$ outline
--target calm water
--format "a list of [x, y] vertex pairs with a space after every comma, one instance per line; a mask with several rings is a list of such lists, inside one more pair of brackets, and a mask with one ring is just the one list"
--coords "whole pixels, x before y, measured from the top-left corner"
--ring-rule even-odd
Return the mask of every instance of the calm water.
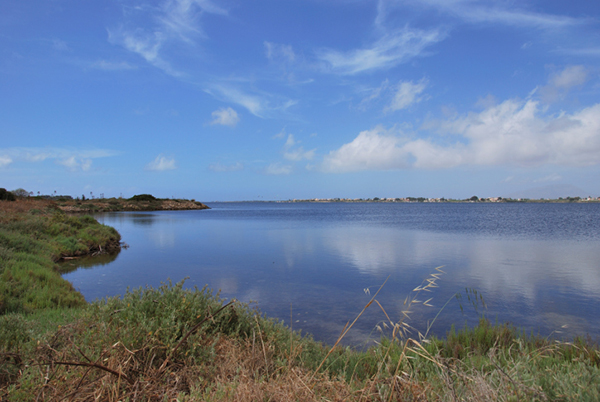
[[[168, 279], [177, 282], [187, 277], [186, 286], [207, 286], [220, 291], [223, 297], [255, 302], [263, 312], [329, 343], [333, 343], [346, 323], [356, 316], [381, 284], [390, 277], [377, 298], [392, 320], [400, 318], [406, 296], [440, 265], [444, 271], [434, 292], [418, 299], [433, 297], [432, 307], [414, 305], [409, 324], [422, 331], [445, 303], [449, 301], [430, 331], [441, 336], [453, 325], [475, 324], [482, 311], [491, 321], [509, 321], [545, 336], [570, 337], [576, 334], [600, 336], [600, 204], [394, 204], [372, 203], [351, 204], [281, 203], [213, 203], [210, 210], [103, 214], [96, 216], [102, 223], [115, 227], [130, 246], [111, 261], [104, 259], [64, 275], [89, 300], [123, 294], [128, 287], [157, 286]], [[347, 337], [346, 343], [358, 345], [380, 337], [376, 328], [386, 318], [380, 308], [374, 303]], [[483, 295], [487, 308], [475, 310], [466, 297], [465, 288], [474, 289]], [[462, 293], [462, 302], [452, 296], [457, 293]]]

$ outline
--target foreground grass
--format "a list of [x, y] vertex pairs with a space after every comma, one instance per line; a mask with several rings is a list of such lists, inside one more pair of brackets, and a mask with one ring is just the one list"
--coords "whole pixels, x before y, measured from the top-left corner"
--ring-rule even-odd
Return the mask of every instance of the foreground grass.
[[446, 338], [420, 342], [411, 339], [385, 340], [366, 351], [337, 347], [333, 350], [308, 338], [303, 338], [286, 327], [237, 302], [226, 303], [207, 289], [185, 290], [181, 284], [129, 291], [123, 298], [111, 298], [76, 309], [45, 310], [30, 314], [6, 314], [0, 317], [0, 399], [18, 401], [41, 400], [144, 400], [215, 401], [296, 400], [309, 401], [332, 400], [438, 400], [443, 401], [466, 400], [591, 400], [600, 400], [600, 353], [591, 342], [558, 343], [523, 335], [510, 326], [493, 326], [483, 320], [476, 328], [450, 332]]
[[[597, 344], [579, 339], [572, 343], [560, 343], [524, 334], [509, 325], [491, 325], [483, 319], [476, 328], [450, 331], [444, 339], [412, 339], [398, 329], [393, 339], [385, 338], [376, 346], [364, 351], [341, 347], [328, 347], [297, 333], [241, 303], [223, 300], [206, 289], [184, 289], [183, 283], [130, 291], [122, 297], [85, 304], [81, 298], [69, 299], [63, 295], [78, 294], [56, 282], [35, 280], [31, 284], [35, 293], [44, 288], [43, 296], [32, 296], [26, 288], [14, 294], [9, 291], [22, 285], [15, 279], [2, 293], [5, 305], [14, 306], [0, 315], [0, 400], [20, 401], [43, 400], [250, 401], [323, 401], [327, 400], [372, 401], [441, 401], [600, 400], [600, 353]], [[15, 273], [23, 260], [33, 273], [33, 262], [59, 277], [52, 262], [62, 255], [84, 253], [84, 247], [78, 245], [84, 228], [99, 229], [89, 218], [71, 218], [55, 212], [50, 204], [45, 207], [3, 211], [1, 228], [3, 273], [5, 261]], [[77, 243], [70, 248], [58, 239], [73, 230]], [[390, 327], [401, 328], [403, 323], [389, 322]], [[99, 240], [85, 244], [88, 250]]]
[[90, 216], [68, 216], [57, 208], [54, 203], [42, 200], [20, 200], [18, 201], [0, 201], [0, 314], [10, 312], [29, 312], [43, 308], [80, 306], [85, 304], [82, 295], [74, 290], [70, 284], [61, 278], [57, 261], [63, 258], [84, 255], [92, 253], [118, 249], [120, 236], [114, 229], [100, 224]]

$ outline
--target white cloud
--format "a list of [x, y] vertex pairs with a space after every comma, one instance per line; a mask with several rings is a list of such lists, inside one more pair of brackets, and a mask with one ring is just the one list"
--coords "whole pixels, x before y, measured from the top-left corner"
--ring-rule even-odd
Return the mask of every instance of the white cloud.
[[265, 173], [269, 175], [286, 175], [291, 173], [292, 169], [293, 168], [289, 165], [284, 165], [278, 162], [270, 164], [265, 170]]
[[337, 150], [331, 152], [324, 158], [323, 167], [325, 171], [334, 172], [345, 172], [365, 170], [385, 170], [405, 168], [409, 166], [406, 160], [406, 154], [399, 146], [401, 142], [400, 138], [394, 134], [393, 130], [385, 130], [382, 126], [378, 126], [373, 129], [362, 131], [352, 142], [345, 144]]
[[63, 159], [58, 160], [55, 162], [67, 168], [72, 171], [79, 171], [77, 170], [88, 171], [90, 168], [93, 160], [89, 159], [79, 158], [75, 156], [70, 156], [70, 157]]
[[175, 159], [171, 158], [167, 158], [160, 153], [153, 161], [146, 165], [145, 169], [152, 171], [159, 171], [172, 170], [176, 169]]
[[129, 70], [136, 69], [138, 68], [126, 62], [114, 62], [103, 60], [99, 60], [92, 64], [91, 67], [96, 69], [108, 71]]
[[408, 81], [400, 82], [396, 88], [396, 91], [391, 102], [384, 110], [384, 112], [395, 111], [405, 109], [411, 105], [420, 102], [423, 98], [421, 95], [429, 83], [426, 79], [423, 79], [418, 82]]
[[212, 125], [218, 124], [219, 125], [223, 125], [233, 127], [238, 123], [240, 119], [236, 111], [230, 107], [226, 108], [221, 108], [213, 112], [212, 113], [213, 120], [211, 122]]
[[6, 156], [0, 156], [0, 168], [6, 167], [7, 166], [13, 162], [13, 161], [10, 157]]
[[324, 49], [317, 52], [317, 56], [321, 61], [325, 62], [330, 70], [337, 73], [350, 75], [368, 71], [389, 68], [408, 61], [416, 57], [423, 55], [426, 48], [444, 39], [445, 35], [438, 30], [427, 30], [411, 29], [407, 27], [395, 32], [385, 34], [369, 47], [345, 52], [329, 49]]
[[[395, 129], [387, 130], [380, 126], [362, 132], [351, 142], [329, 153], [324, 159], [322, 167], [324, 171], [339, 172], [366, 170], [384, 170], [410, 168], [436, 169], [468, 165], [487, 166], [498, 165], [521, 166], [557, 165], [566, 166], [588, 166], [600, 164], [600, 103], [571, 114], [544, 116], [537, 101], [508, 100], [498, 105], [492, 106], [479, 113], [471, 113], [461, 118], [438, 122], [437, 129], [445, 136], [432, 138], [408, 139]], [[448, 138], [457, 138], [454, 142], [448, 144]]]

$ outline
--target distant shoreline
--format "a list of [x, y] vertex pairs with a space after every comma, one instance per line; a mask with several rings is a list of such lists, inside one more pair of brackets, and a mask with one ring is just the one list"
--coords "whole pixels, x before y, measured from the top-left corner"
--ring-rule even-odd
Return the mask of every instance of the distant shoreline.
[[519, 199], [496, 197], [489, 198], [467, 199], [462, 200], [460, 199], [431, 198], [420, 197], [416, 198], [410, 197], [405, 198], [357, 199], [342, 198], [324, 199], [317, 198], [309, 199], [268, 200], [251, 200], [229, 201], [210, 201], [214, 203], [312, 203], [600, 203], [600, 197], [570, 197], [555, 199], [537, 199], [517, 198]]

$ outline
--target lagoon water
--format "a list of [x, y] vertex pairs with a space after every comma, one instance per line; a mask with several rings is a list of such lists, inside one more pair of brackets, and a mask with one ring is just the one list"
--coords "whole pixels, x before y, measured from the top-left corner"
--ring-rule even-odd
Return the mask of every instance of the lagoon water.
[[[385, 311], [393, 322], [403, 317], [404, 301], [439, 265], [443, 271], [433, 292], [419, 295], [421, 302], [431, 298], [431, 307], [414, 303], [406, 323], [422, 333], [445, 305], [429, 332], [443, 336], [453, 323], [458, 327], [475, 324], [482, 314], [493, 322], [509, 321], [522, 328], [546, 336], [565, 338], [588, 334], [595, 338], [600, 336], [600, 204], [354, 203], [250, 203], [209, 203], [211, 210], [107, 213], [95, 216], [99, 221], [116, 228], [130, 247], [122, 251], [111, 261], [97, 260], [64, 275], [89, 300], [123, 294], [128, 287], [157, 286], [169, 279], [174, 283], [186, 278], [185, 287], [208, 287], [220, 291], [221, 296], [254, 303], [263, 312], [330, 344], [334, 342], [347, 322], [355, 317], [381, 285], [388, 279], [377, 298], [382, 307], [373, 303], [346, 337], [345, 344], [360, 345], [380, 338], [378, 327], [385, 331]], [[483, 297], [485, 304], [473, 302], [473, 290]]]

